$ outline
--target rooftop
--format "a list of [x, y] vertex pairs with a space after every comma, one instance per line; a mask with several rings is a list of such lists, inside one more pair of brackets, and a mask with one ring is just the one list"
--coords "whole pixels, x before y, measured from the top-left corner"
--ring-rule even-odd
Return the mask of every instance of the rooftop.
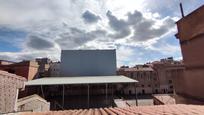
[[145, 67], [141, 68], [133, 67], [131, 68], [119, 68], [118, 71], [122, 70], [123, 71], [155, 71], [150, 67]]
[[176, 105], [166, 105], [148, 106], [138, 106], [119, 108], [117, 107], [113, 108], [109, 108], [91, 109], [87, 109], [71, 110], [57, 111], [39, 112], [29, 112], [21, 113], [21, 115], [56, 115], [54, 114], [61, 115], [69, 114], [76, 115], [74, 114], [79, 115], [77, 114], [84, 115], [126, 115], [124, 114], [133, 115], [203, 115], [204, 111], [204, 106], [196, 105], [190, 105], [178, 104]]
[[13, 79], [14, 80], [26, 81], [26, 79], [24, 77], [16, 75], [16, 74], [9, 73], [6, 71], [4, 71], [0, 70], [0, 77], [8, 77]]
[[172, 96], [174, 95], [164, 94], [155, 94], [153, 95], [154, 99], [155, 99], [162, 103], [166, 105], [167, 104], [175, 104], [176, 103], [174, 98]]
[[33, 80], [31, 80], [27, 82], [26, 83], [27, 86], [38, 85], [61, 85], [65, 84], [63, 85], [74, 84], [103, 84], [108, 83], [106, 84], [111, 83], [134, 83], [139, 81], [137, 81], [132, 79], [121, 75], [119, 76], [90, 76], [74, 77], [53, 77], [41, 78]]

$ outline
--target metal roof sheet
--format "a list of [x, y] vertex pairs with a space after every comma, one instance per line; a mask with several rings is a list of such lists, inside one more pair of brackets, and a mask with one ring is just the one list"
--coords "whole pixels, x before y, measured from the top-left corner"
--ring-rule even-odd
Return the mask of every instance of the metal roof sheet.
[[89, 76], [73, 77], [51, 77], [41, 78], [33, 80], [28, 81], [24, 84], [27, 86], [42, 85], [55, 85], [72, 84], [104, 84], [108, 83], [106, 84], [115, 83], [135, 83], [139, 81], [123, 76], [121, 75], [119, 76]]

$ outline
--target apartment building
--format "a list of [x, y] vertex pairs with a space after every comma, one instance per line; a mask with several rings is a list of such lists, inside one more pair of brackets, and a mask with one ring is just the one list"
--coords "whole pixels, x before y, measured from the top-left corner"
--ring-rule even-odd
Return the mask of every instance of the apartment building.
[[174, 89], [173, 77], [174, 78], [175, 78], [179, 76], [180, 76], [180, 72], [184, 71], [184, 66], [182, 61], [176, 61], [171, 57], [162, 59], [159, 61], [152, 62], [151, 66], [157, 74], [158, 80], [159, 81], [160, 93], [173, 93]]
[[[119, 75], [123, 75], [128, 77], [139, 81], [137, 85], [137, 93], [140, 94], [146, 94], [169, 93], [173, 93], [174, 89], [174, 87], [173, 78], [174, 78], [180, 75], [179, 73], [184, 70], [184, 67], [181, 61], [176, 61], [171, 57], [169, 58], [161, 59], [160, 61], [156, 61], [151, 63], [149, 63], [142, 65], [137, 65], [133, 67], [129, 68], [128, 66], [123, 66], [117, 70], [117, 74]], [[129, 85], [129, 87], [124, 88], [125, 95], [126, 94], [131, 94], [132, 91], [134, 87], [133, 85]]]
[[[127, 67], [123, 67], [118, 69], [117, 72], [118, 75], [123, 75], [128, 77], [139, 81], [137, 84], [137, 92], [139, 95], [142, 94], [146, 94], [159, 93], [159, 84], [158, 79], [156, 73], [150, 66], [146, 65], [138, 65], [136, 66], [131, 68]], [[131, 95], [134, 90], [134, 85], [131, 84], [125, 87], [123, 87], [122, 92], [122, 93], [126, 94], [130, 94]]]

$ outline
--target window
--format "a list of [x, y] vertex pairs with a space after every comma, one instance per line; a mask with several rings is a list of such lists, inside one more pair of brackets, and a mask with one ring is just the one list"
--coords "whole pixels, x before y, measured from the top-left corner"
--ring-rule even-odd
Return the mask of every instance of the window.
[[149, 76], [150, 80], [152, 80], [152, 76], [151, 75]]
[[137, 79], [139, 79], [139, 76], [137, 72]]
[[140, 77], [142, 78], [143, 77], [143, 73], [141, 71], [140, 73]]
[[144, 87], [144, 85], [140, 85], [143, 87]]
[[148, 87], [152, 87], [151, 86], [149, 83]]
[[129, 95], [132, 95], [132, 91], [130, 89], [129, 91]]
[[130, 74], [131, 79], [132, 77], [133, 79], [134, 74], [132, 71]]
[[148, 77], [147, 75], [148, 80], [150, 81], [151, 80], [149, 75]]
[[21, 105], [20, 104], [20, 109], [24, 111], [25, 109], [25, 104]]
[[142, 93], [143, 94], [145, 94], [145, 90], [143, 88]]
[[155, 93], [157, 94], [158, 93], [158, 89], [155, 89]]
[[146, 76], [146, 72], [142, 73], [145, 75], [143, 76]]
[[172, 83], [172, 80], [169, 80], [169, 83]]
[[173, 86], [171, 84], [170, 89], [173, 89]]

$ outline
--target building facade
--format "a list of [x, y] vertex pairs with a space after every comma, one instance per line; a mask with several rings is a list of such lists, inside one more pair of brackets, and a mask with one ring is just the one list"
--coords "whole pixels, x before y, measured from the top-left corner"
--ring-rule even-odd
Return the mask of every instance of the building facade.
[[[137, 92], [140, 96], [141, 93], [142, 95], [147, 94], [158, 93], [159, 91], [159, 84], [158, 79], [156, 73], [152, 68], [147, 65], [139, 65], [141, 66], [137, 66], [130, 68], [120, 68], [117, 70], [117, 74], [119, 75], [123, 75], [128, 77], [139, 81], [137, 84]], [[121, 90], [122, 92], [123, 90], [124, 94], [129, 95], [130, 93], [130, 95], [134, 93], [135, 92], [134, 87], [136, 87], [132, 84], [130, 84], [125, 87], [123, 86]]]
[[51, 64], [50, 62], [49, 72], [49, 76], [52, 77], [56, 77], [60, 76], [60, 62], [52, 62]]
[[49, 72], [50, 64], [53, 62], [48, 58], [38, 58], [34, 60], [38, 63], [38, 66], [39, 64], [38, 71], [39, 77], [48, 77], [49, 76]]
[[175, 78], [181, 75], [179, 73], [185, 69], [182, 61], [176, 61], [172, 59], [174, 58], [170, 57], [169, 58], [161, 59], [160, 61], [156, 61], [151, 64], [152, 66], [152, 67], [157, 74], [158, 82], [159, 80], [159, 85], [160, 93], [173, 93], [174, 89], [173, 77], [174, 78]]
[[[204, 9], [204, 5], [202, 5], [202, 6], [188, 15], [179, 20], [176, 24], [177, 24], [178, 32], [176, 35], [180, 42], [181, 49], [185, 66], [185, 71], [182, 73], [180, 73], [184, 75], [176, 79], [175, 78], [176, 86], [176, 94], [185, 98], [188, 100], [196, 100], [202, 102], [204, 102], [204, 92], [203, 88], [204, 86], [203, 82], [204, 78], [204, 53], [203, 55], [202, 51], [204, 48], [204, 21], [204, 14], [203, 16]], [[185, 101], [188, 103], [192, 103], [192, 101]]]
[[31, 80], [38, 76], [38, 67], [39, 67], [38, 63], [37, 63], [34, 61], [21, 61], [23, 62], [11, 63], [4, 64], [6, 63], [4, 63], [0, 65], [0, 70], [7, 71], [7, 72], [15, 74], [23, 77], [27, 79], [27, 80]]
[[[173, 60], [173, 58], [168, 58], [164, 59], [159, 60], [161, 61], [157, 61], [150, 63], [148, 63], [144, 65], [137, 65], [134, 67], [129, 68], [128, 66], [124, 66], [118, 69], [117, 72], [118, 75], [123, 75], [134, 79], [139, 81], [137, 85], [137, 93], [140, 94], [144, 95], [145, 94], [151, 94], [164, 93], [162, 94], [169, 93], [173, 93], [174, 91], [174, 87], [173, 78], [180, 76], [180, 71], [184, 71], [184, 66], [182, 62]], [[134, 86], [132, 85], [128, 85], [130, 86], [123, 89], [126, 95], [127, 94], [132, 94], [130, 93], [134, 91]]]
[[33, 60], [17, 62], [13, 62], [2, 60], [0, 60], [0, 70], [6, 71], [10, 73], [11, 73], [24, 77], [29, 80], [30, 80], [41, 77], [45, 77], [49, 76], [49, 72], [50, 64], [53, 62], [50, 59], [46, 58], [38, 58], [34, 60]]

